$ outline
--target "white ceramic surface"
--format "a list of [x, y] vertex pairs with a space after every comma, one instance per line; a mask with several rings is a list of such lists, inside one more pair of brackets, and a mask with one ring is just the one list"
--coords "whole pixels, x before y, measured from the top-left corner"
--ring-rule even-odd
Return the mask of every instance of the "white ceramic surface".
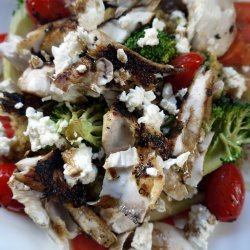
[[[11, 213], [0, 207], [0, 250], [57, 250], [56, 246], [53, 243], [43, 231], [35, 226], [28, 218]], [[250, 248], [250, 194], [248, 194], [242, 215], [240, 217], [235, 223], [220, 223], [216, 229], [209, 243], [209, 250], [249, 250]], [[11, 14], [16, 3], [16, 0], [0, 0], [0, 33], [7, 32], [8, 30], [8, 24], [11, 17]]]

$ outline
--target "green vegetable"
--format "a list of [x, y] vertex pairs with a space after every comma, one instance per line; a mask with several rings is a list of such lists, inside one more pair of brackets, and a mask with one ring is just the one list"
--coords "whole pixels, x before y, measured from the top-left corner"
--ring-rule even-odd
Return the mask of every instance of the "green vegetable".
[[203, 171], [204, 175], [205, 175], [215, 170], [219, 167], [224, 163], [234, 162], [242, 158], [243, 152], [242, 145], [250, 143], [250, 103], [246, 103], [224, 97], [222, 97], [213, 104], [212, 119], [210, 126], [211, 130], [215, 133], [211, 144], [205, 158], [204, 166]]
[[140, 47], [137, 43], [139, 39], [144, 37], [145, 35], [145, 31], [146, 27], [144, 29], [136, 31], [125, 41], [124, 45], [138, 53], [144, 57], [157, 63], [167, 63], [173, 58], [174, 58], [177, 52], [176, 51], [175, 45], [176, 45], [175, 39], [169, 37], [165, 32], [161, 31], [158, 30], [158, 35], [159, 43], [158, 45], [152, 46], [147, 45], [143, 47]]
[[81, 137], [92, 145], [96, 147], [100, 147], [101, 145], [102, 134], [103, 122], [104, 109], [99, 106], [100, 105], [96, 105], [86, 109], [85, 111], [82, 110], [75, 112], [72, 113], [72, 117], [70, 120], [68, 125], [65, 130], [65, 135], [68, 140], [75, 140], [80, 137]]
[[[15, 35], [24, 36], [29, 32], [35, 29], [35, 25], [28, 14], [23, 0], [19, 0], [17, 4], [17, 9], [14, 13], [11, 20], [9, 31], [9, 35]], [[21, 72], [18, 71], [10, 62], [5, 59], [3, 59], [3, 78], [6, 79], [10, 79], [14, 82], [16, 82], [19, 78], [21, 76]]]
[[63, 133], [66, 127], [67, 127], [70, 120], [72, 116], [72, 115], [71, 111], [67, 108], [65, 104], [59, 104], [51, 113], [50, 117], [56, 124], [56, 128], [59, 133]]
[[162, 192], [161, 197], [165, 204], [166, 211], [164, 212], [159, 212], [156, 210], [152, 210], [150, 213], [150, 220], [152, 221], [156, 221], [160, 220], [176, 215], [189, 209], [192, 205], [200, 203], [204, 200], [204, 195], [203, 193], [199, 193], [195, 195], [191, 198], [180, 201], [176, 201], [176, 200], [169, 201], [168, 197], [163, 193]]

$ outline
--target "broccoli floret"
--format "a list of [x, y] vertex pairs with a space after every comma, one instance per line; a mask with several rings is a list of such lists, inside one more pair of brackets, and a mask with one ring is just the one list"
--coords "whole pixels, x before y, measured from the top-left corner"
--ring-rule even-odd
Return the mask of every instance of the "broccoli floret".
[[213, 104], [212, 116], [212, 120], [210, 126], [211, 130], [215, 133], [211, 144], [205, 157], [203, 172], [205, 175], [213, 171], [219, 167], [224, 163], [234, 162], [242, 158], [243, 152], [242, 145], [250, 143], [250, 103], [244, 103], [237, 100], [232, 100], [226, 97], [222, 97]]
[[168, 63], [171, 59], [175, 57], [176, 53], [176, 49], [175, 45], [176, 45], [175, 39], [168, 36], [165, 32], [161, 31], [158, 30], [158, 34], [159, 44], [154, 46], [151, 46], [147, 45], [143, 47], [140, 47], [137, 43], [139, 39], [144, 37], [145, 35], [145, 28], [146, 30], [145, 26], [143, 29], [133, 32], [129, 38], [125, 41], [124, 45], [132, 50], [133, 50], [138, 53], [142, 56], [157, 63]]
[[97, 105], [87, 108], [85, 111], [81, 110], [72, 113], [72, 117], [70, 120], [68, 125], [65, 130], [65, 135], [68, 140], [75, 140], [80, 137], [84, 140], [88, 142], [92, 145], [96, 147], [100, 147], [101, 145], [103, 122], [104, 109], [101, 106]]
[[55, 108], [51, 113], [50, 117], [56, 124], [56, 128], [59, 133], [63, 133], [69, 122], [72, 116], [72, 115], [71, 111], [67, 108], [65, 104], [59, 104], [59, 105], [55, 107]]

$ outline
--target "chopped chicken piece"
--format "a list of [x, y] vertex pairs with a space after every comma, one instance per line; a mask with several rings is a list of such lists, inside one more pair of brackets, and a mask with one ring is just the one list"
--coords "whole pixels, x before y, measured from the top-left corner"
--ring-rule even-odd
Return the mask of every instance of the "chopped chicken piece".
[[[107, 156], [111, 153], [122, 151], [134, 146], [135, 139], [134, 138], [135, 129], [134, 125], [135, 123], [131, 120], [127, 118], [122, 116], [121, 112], [116, 111], [114, 107], [112, 107], [110, 111], [107, 112], [104, 116], [103, 130], [102, 137], [102, 144], [105, 152]], [[117, 136], [112, 136], [115, 135]]]
[[195, 78], [188, 91], [188, 97], [183, 103], [178, 116], [178, 120], [183, 124], [183, 128], [180, 135], [175, 138], [174, 155], [180, 155], [180, 154], [188, 151], [193, 152], [196, 146], [199, 141], [201, 127], [205, 117], [209, 116], [212, 97], [209, 93], [213, 86], [213, 74], [211, 70], [205, 72], [203, 66], [196, 74]]
[[188, 17], [188, 37], [192, 45], [193, 49], [200, 51], [210, 51], [218, 56], [222, 56], [228, 49], [233, 41], [235, 33], [235, 16], [236, 18], [235, 9], [233, 4], [234, 0], [205, 0], [201, 1], [193, 0], [184, 0], [184, 2], [187, 6], [189, 16]]
[[152, 250], [166, 249], [169, 250], [193, 250], [193, 249], [192, 245], [188, 242], [180, 231], [174, 227], [166, 223], [156, 222], [155, 224], [154, 222], [153, 237], [153, 243]]
[[130, 249], [137, 250], [151, 250], [152, 248], [152, 240], [153, 224], [151, 223], [146, 222], [141, 225], [141, 226], [136, 228], [135, 232], [131, 245], [132, 248]]
[[130, 218], [120, 211], [119, 210], [118, 208], [109, 208], [105, 209], [101, 209], [101, 211], [100, 213], [102, 217], [106, 222], [112, 229], [112, 231], [118, 234], [120, 234], [134, 230], [136, 227], [138, 225], [134, 223]]
[[97, 173], [97, 168], [93, 165], [91, 161], [92, 159], [92, 149], [91, 147], [87, 147], [83, 142], [79, 147], [80, 148], [72, 148], [63, 152], [62, 155], [63, 158], [65, 163], [64, 166], [64, 177], [66, 181], [70, 187], [74, 186], [77, 182], [82, 182], [80, 183], [87, 184], [91, 183], [95, 180]]
[[188, 240], [192, 245], [194, 249], [200, 250], [204, 250], [208, 249], [208, 239], [211, 234], [214, 230], [217, 223], [217, 221], [214, 215], [210, 213], [208, 209], [205, 206], [201, 205], [193, 205], [190, 212], [189, 213], [189, 218], [188, 223], [185, 228], [185, 235]]
[[34, 221], [34, 223], [38, 224], [40, 227], [48, 229], [50, 224], [50, 220], [48, 215], [42, 204], [42, 196], [43, 194], [39, 192], [31, 190], [30, 187], [27, 186], [20, 182], [16, 180], [14, 176], [13, 175], [10, 179], [9, 183], [8, 183], [13, 193], [13, 198], [20, 202], [20, 203], [24, 205], [26, 214]]
[[100, 218], [90, 209], [86, 207], [74, 208], [72, 205], [68, 204], [65, 206], [79, 226], [80, 226], [85, 233], [89, 235], [101, 245], [107, 248], [114, 244], [117, 240], [116, 236], [113, 234], [105, 222]]
[[22, 38], [18, 36], [12, 35], [8, 37], [8, 41], [4, 42], [0, 44], [0, 55], [6, 58], [7, 60], [11, 62], [11, 64], [15, 66], [17, 70], [23, 71], [24, 70], [28, 67], [28, 62], [31, 56], [31, 54], [29, 50], [26, 50], [18, 51], [18, 47], [17, 49], [18, 44], [22, 41]]

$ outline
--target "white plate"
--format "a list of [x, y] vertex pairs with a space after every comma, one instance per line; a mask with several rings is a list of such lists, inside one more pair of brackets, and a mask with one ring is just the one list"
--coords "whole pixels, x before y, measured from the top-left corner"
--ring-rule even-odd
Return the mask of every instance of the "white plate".
[[[33, 224], [32, 221], [24, 216], [17, 215], [0, 208], [0, 250], [57, 250], [57, 248], [44, 232]], [[219, 224], [209, 242], [209, 250], [246, 250], [250, 249], [250, 215], [249, 217], [250, 209], [250, 194], [248, 194], [243, 212], [237, 221], [233, 223], [221, 223]], [[16, 3], [16, 0], [0, 0], [0, 15], [1, 19], [0, 24], [0, 33], [7, 32], [8, 30], [8, 24], [11, 17], [11, 14]]]

